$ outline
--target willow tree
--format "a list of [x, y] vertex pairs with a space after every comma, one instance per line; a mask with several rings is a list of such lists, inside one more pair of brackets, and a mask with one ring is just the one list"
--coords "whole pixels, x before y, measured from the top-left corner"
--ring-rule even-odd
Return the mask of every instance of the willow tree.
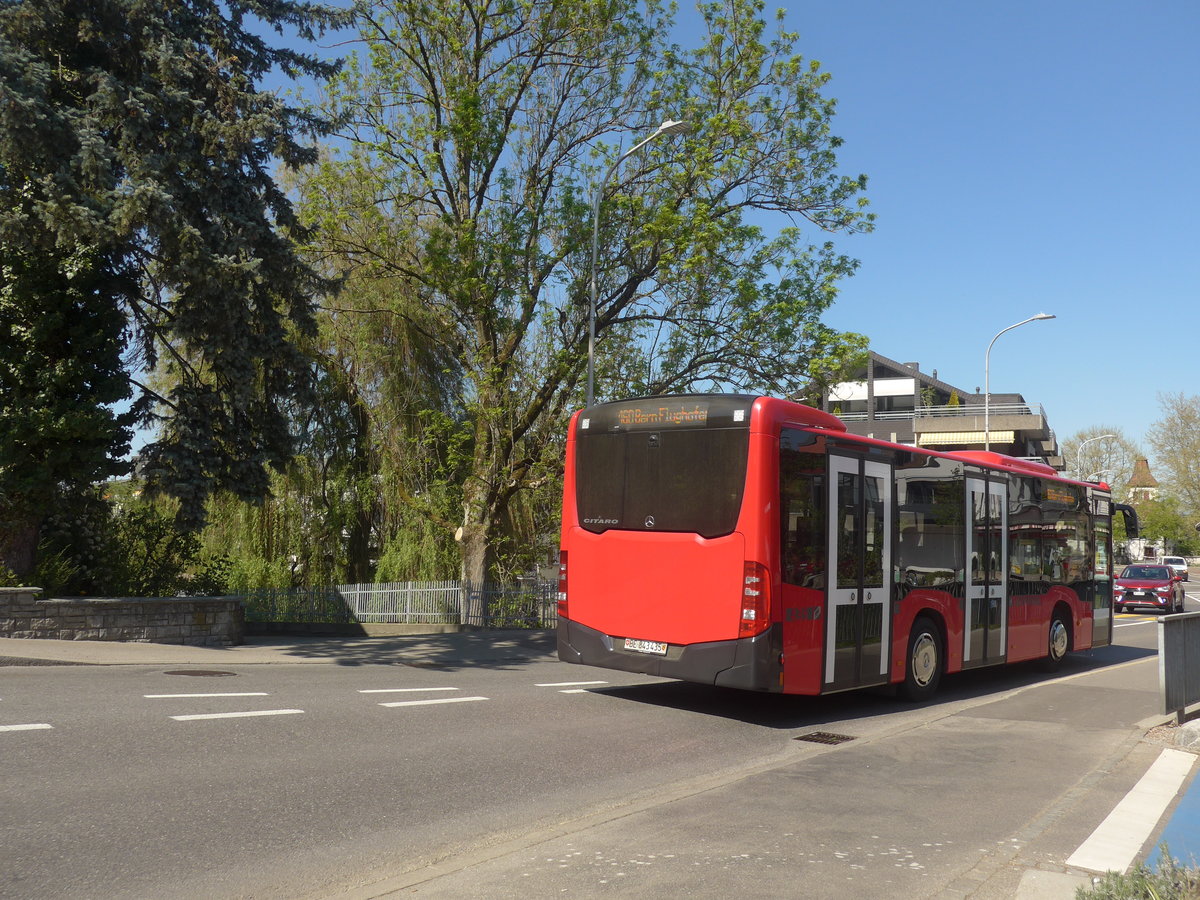
[[[143, 453], [149, 483], [178, 497], [182, 527], [199, 527], [207, 497], [219, 488], [256, 498], [267, 489], [266, 464], [283, 464], [290, 456], [288, 405], [307, 381], [308, 364], [290, 338], [312, 329], [311, 301], [324, 284], [291, 243], [300, 230], [289, 199], [273, 179], [278, 162], [295, 167], [316, 160], [304, 137], [323, 128], [321, 120], [256, 87], [273, 68], [327, 78], [336, 68], [294, 49], [273, 47], [260, 31], [294, 31], [305, 39], [338, 17], [323, 6], [289, 0], [176, 0], [165, 4], [132, 0], [27, 0], [0, 4], [0, 326], [5, 330], [6, 371], [32, 373], [37, 387], [15, 395], [6, 388], [0, 422], [24, 416], [21, 441], [0, 443], [0, 547], [26, 569], [47, 495], [60, 485], [119, 473], [132, 431], [128, 415], [108, 411], [112, 403], [131, 400], [133, 416], [155, 407], [161, 415], [158, 437]], [[152, 397], [132, 373], [161, 364], [171, 390]], [[71, 319], [67, 328], [39, 322], [42, 309]], [[25, 396], [36, 398], [37, 411], [20, 406]], [[81, 452], [63, 452], [64, 441]]]
[[[699, 7], [707, 31], [695, 48], [670, 45], [671, 12], [656, 0], [465, 0], [436, 4], [410, 0], [384, 0], [355, 7], [355, 22], [368, 51], [327, 86], [326, 114], [346, 123], [341, 145], [308, 183], [306, 204], [324, 254], [406, 287], [410, 316], [427, 316], [428, 338], [448, 348], [460, 386], [449, 409], [470, 429], [459, 532], [465, 580], [485, 581], [496, 534], [516, 496], [558, 473], [566, 412], [581, 403], [589, 325], [593, 184], [604, 179], [597, 272], [597, 397], [719, 387], [798, 393], [829, 377], [863, 344], [860, 337], [835, 333], [819, 320], [855, 263], [836, 251], [824, 233], [867, 230], [871, 223], [860, 195], [866, 180], [836, 173], [837, 138], [829, 130], [835, 102], [822, 96], [828, 75], [793, 52], [794, 35], [767, 32], [760, 1], [734, 0]], [[601, 179], [621, 151], [668, 119], [688, 121], [690, 134], [654, 141]], [[333, 207], [320, 199], [332, 193], [344, 201]]]

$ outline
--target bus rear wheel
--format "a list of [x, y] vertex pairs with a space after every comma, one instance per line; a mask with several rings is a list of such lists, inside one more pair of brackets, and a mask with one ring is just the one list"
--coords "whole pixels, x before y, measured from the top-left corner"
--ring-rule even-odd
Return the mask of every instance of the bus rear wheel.
[[909, 639], [904, 682], [900, 687], [900, 695], [909, 701], [918, 702], [928, 699], [936, 692], [943, 668], [941, 635], [936, 625], [929, 618], [921, 616], [914, 621]]

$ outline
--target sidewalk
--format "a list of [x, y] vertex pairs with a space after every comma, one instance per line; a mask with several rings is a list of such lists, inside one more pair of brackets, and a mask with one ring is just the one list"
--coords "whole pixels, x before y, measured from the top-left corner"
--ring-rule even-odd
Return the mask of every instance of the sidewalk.
[[352, 637], [329, 635], [282, 635], [248, 636], [244, 644], [227, 648], [202, 647], [142, 642], [70, 641], [36, 639], [0, 638], [0, 666], [25, 665], [189, 665], [209, 667], [268, 664], [318, 664], [347, 666], [389, 664], [444, 666], [502, 664], [510, 662], [556, 659], [556, 639], [553, 631], [500, 630], [400, 636]]

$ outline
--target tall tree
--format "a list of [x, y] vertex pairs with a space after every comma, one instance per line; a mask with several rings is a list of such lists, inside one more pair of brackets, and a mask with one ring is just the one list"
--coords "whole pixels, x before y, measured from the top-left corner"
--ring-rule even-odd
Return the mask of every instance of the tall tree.
[[1067, 466], [1066, 472], [1069, 476], [1082, 480], [1096, 478], [1106, 481], [1113, 489], [1118, 499], [1124, 499], [1119, 495], [1128, 482], [1138, 459], [1144, 456], [1142, 450], [1126, 436], [1121, 428], [1107, 425], [1099, 425], [1085, 428], [1063, 441], [1061, 447]]
[[117, 305], [95, 303], [96, 296], [128, 297], [137, 286], [119, 257], [87, 249], [65, 258], [57, 254], [53, 242], [30, 228], [26, 247], [6, 246], [0, 268], [0, 446], [0, 565], [26, 577], [33, 569], [40, 524], [64, 491], [79, 494], [96, 481], [122, 472], [121, 456], [129, 444], [134, 410], [118, 414], [112, 405], [128, 399], [130, 390], [122, 363], [124, 319]]
[[[22, 355], [11, 364], [32, 372], [38, 367], [39, 342], [19, 339], [9, 324], [72, 304], [72, 321], [89, 332], [87, 340], [61, 344], [62, 367], [79, 373], [100, 364], [105, 377], [44, 384], [44, 409], [68, 408], [75, 441], [88, 448], [88, 463], [79, 469], [55, 447], [64, 440], [63, 428], [35, 416], [25, 423], [25, 441], [0, 445], [0, 492], [9, 519], [0, 547], [26, 547], [37, 530], [38, 487], [22, 474], [36, 460], [44, 481], [56, 483], [118, 472], [129, 442], [129, 422], [104, 407], [132, 395], [135, 414], [149, 410], [143, 385], [116, 379], [112, 354], [124, 352], [126, 369], [162, 367], [172, 387], [153, 401], [161, 419], [158, 439], [143, 451], [149, 484], [180, 498], [179, 524], [193, 529], [202, 522], [205, 499], [217, 488], [260, 497], [267, 487], [266, 463], [280, 464], [289, 457], [286, 405], [307, 383], [307, 366], [288, 335], [312, 331], [311, 298], [325, 284], [295, 251], [291, 238], [304, 235], [288, 199], [271, 177], [277, 160], [293, 167], [314, 161], [316, 150], [301, 143], [307, 133], [323, 131], [323, 120], [255, 87], [276, 66], [285, 73], [329, 77], [337, 68], [295, 50], [275, 48], [246, 25], [252, 15], [280, 34], [287, 29], [307, 40], [338, 16], [326, 7], [290, 0], [178, 0], [162, 4], [130, 0], [26, 0], [0, 5], [0, 282], [9, 353]], [[2, 417], [19, 417], [21, 397], [6, 387]], [[81, 260], [90, 282], [80, 287], [74, 261]], [[95, 346], [103, 347], [100, 361], [88, 358]]]
[[1163, 540], [1167, 553], [1178, 553], [1191, 555], [1197, 542], [1197, 537], [1193, 522], [1181, 512], [1179, 498], [1168, 494], [1161, 494], [1153, 500], [1143, 500], [1137, 504], [1139, 527], [1139, 536], [1153, 542]]
[[1200, 517], [1200, 396], [1167, 393], [1158, 395], [1162, 417], [1151, 426], [1147, 433], [1147, 440], [1154, 452], [1156, 475], [1179, 500], [1183, 512], [1194, 518]]
[[[821, 96], [828, 76], [793, 53], [794, 35], [767, 36], [760, 1], [726, 0], [699, 7], [708, 32], [694, 50], [669, 45], [670, 13], [658, 0], [466, 0], [433, 5], [413, 0], [384, 0], [357, 6], [354, 17], [369, 52], [329, 86], [328, 114], [345, 120], [348, 149], [332, 157], [308, 183], [306, 204], [325, 252], [402, 284], [432, 319], [429, 335], [451, 349], [461, 389], [454, 405], [470, 428], [468, 471], [462, 486], [461, 542], [464, 578], [477, 583], [489, 573], [494, 537], [516, 496], [557, 472], [566, 410], [581, 403], [587, 334], [593, 187], [627, 141], [639, 140], [667, 118], [691, 122], [690, 136], [657, 139], [616, 169], [604, 187], [598, 268], [598, 397], [723, 386], [797, 393], [846, 362], [845, 346], [862, 344], [823, 326], [820, 317], [855, 264], [823, 239], [813, 242], [801, 225], [828, 232], [866, 230], [872, 224], [859, 196], [866, 179], [841, 177], [835, 172], [837, 140], [829, 131], [834, 102]], [[350, 193], [331, 184], [353, 185], [359, 202], [333, 207], [321, 199]], [[770, 235], [750, 214], [760, 213], [785, 227]]]

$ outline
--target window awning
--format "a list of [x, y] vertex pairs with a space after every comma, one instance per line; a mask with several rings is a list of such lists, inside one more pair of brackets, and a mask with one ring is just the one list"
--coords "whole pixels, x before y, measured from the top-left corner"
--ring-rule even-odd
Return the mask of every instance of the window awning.
[[[917, 437], [917, 445], [925, 447], [939, 445], [960, 445], [985, 444], [985, 434], [982, 430], [968, 432], [929, 432], [923, 433]], [[987, 436], [987, 441], [1000, 444], [1013, 442], [1015, 438], [1015, 432], [1011, 430], [1005, 431], [991, 430]]]

